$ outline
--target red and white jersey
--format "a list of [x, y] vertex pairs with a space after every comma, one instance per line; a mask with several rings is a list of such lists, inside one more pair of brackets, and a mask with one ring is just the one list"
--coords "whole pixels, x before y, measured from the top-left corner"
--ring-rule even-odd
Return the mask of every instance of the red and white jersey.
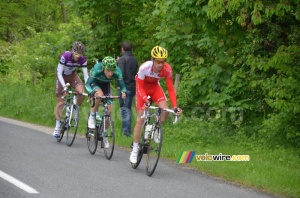
[[151, 98], [150, 93], [154, 93], [158, 85], [160, 88], [159, 81], [160, 79], [165, 78], [168, 91], [171, 102], [173, 107], [177, 107], [176, 100], [176, 95], [172, 80], [172, 69], [170, 65], [166, 62], [164, 64], [162, 69], [157, 73], [156, 74], [153, 70], [153, 61], [148, 61], [143, 63], [140, 67], [138, 72], [136, 76], [137, 92], [137, 97], [141, 97], [145, 102], [149, 94]]
[[151, 61], [147, 61], [141, 65], [137, 74], [137, 77], [142, 80], [144, 80], [145, 83], [158, 83], [161, 78], [171, 78], [172, 80], [172, 70], [171, 66], [167, 63], [164, 63], [162, 70], [157, 73], [156, 74], [153, 70], [153, 62]]

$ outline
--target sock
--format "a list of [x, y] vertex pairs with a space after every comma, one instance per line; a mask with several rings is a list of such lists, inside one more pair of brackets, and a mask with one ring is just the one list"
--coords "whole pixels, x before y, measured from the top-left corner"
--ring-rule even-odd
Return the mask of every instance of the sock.
[[133, 150], [131, 151], [138, 152], [138, 147], [139, 143], [137, 143], [133, 142]]
[[56, 128], [59, 128], [60, 126], [60, 121], [58, 120], [56, 120]]
[[90, 116], [88, 117], [93, 118], [95, 117], [95, 113], [94, 112], [90, 112]]

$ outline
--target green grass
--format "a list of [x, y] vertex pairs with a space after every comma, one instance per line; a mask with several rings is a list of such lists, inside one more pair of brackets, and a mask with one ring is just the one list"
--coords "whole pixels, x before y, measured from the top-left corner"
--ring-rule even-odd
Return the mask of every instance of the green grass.
[[[225, 161], [221, 162], [211, 161], [197, 161], [195, 157], [191, 164], [180, 164], [183, 166], [190, 166], [214, 177], [217, 177], [236, 184], [261, 190], [273, 194], [289, 197], [300, 197], [300, 171], [299, 166], [300, 162], [299, 155], [299, 151], [280, 148], [272, 149], [267, 147], [258, 146], [249, 142], [244, 138], [239, 139], [235, 137], [229, 138], [222, 133], [223, 127], [209, 128], [207, 124], [200, 120], [192, 120], [183, 116], [178, 124], [175, 126], [171, 124], [171, 120], [167, 120], [164, 124], [164, 138], [161, 156], [170, 160], [176, 163], [177, 157], [181, 151], [195, 151], [197, 155], [203, 155], [207, 153], [210, 155], [217, 155], [221, 153], [224, 155], [250, 155], [250, 161], [246, 162], [241, 162]], [[56, 101], [53, 84], [45, 84], [38, 86], [33, 86], [17, 85], [1, 83], [0, 88], [0, 116], [6, 117], [50, 127], [54, 127], [54, 108]], [[131, 138], [126, 138], [122, 136], [119, 104], [117, 100], [114, 104], [113, 115], [115, 123], [116, 135], [116, 144], [126, 149], [130, 150], [129, 146], [132, 140]], [[85, 101], [80, 109], [80, 122], [78, 131], [82, 136], [85, 132], [86, 128], [87, 117], [90, 107]], [[136, 117], [134, 112], [133, 125]]]

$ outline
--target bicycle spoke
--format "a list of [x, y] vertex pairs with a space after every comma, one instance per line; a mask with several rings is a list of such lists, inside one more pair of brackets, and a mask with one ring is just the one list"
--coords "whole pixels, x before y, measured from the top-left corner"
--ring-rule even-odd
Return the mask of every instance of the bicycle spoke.
[[67, 145], [70, 147], [73, 143], [75, 139], [78, 127], [79, 117], [79, 110], [77, 105], [73, 105], [73, 111], [71, 111], [69, 123], [68, 121], [67, 126]]
[[148, 147], [146, 159], [146, 167], [147, 175], [150, 176], [153, 174], [157, 166], [160, 155], [162, 144], [162, 129], [160, 124], [160, 127], [155, 129], [151, 131], [151, 136]]
[[[114, 123], [111, 119], [111, 117], [107, 117], [107, 118], [109, 121], [109, 126], [106, 131], [105, 135], [105, 139], [104, 140], [103, 139], [104, 152], [107, 159], [110, 160], [112, 158], [114, 150], [115, 138]], [[106, 139], [108, 143], [104, 143], [105, 140]]]

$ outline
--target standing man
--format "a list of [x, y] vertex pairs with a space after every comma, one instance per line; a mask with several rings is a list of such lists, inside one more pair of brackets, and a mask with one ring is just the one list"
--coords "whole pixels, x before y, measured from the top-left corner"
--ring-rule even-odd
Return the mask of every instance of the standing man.
[[[126, 41], [124, 41], [121, 48], [122, 53], [121, 57], [117, 59], [118, 63], [118, 67], [122, 70], [123, 77], [127, 91], [125, 100], [120, 97], [119, 103], [120, 102], [122, 121], [122, 129], [123, 133], [126, 137], [130, 137], [131, 133], [131, 121], [132, 115], [131, 108], [133, 99], [136, 93], [136, 88], [135, 75], [137, 74], [138, 68], [138, 63], [137, 59], [133, 56], [132, 51], [132, 46], [130, 42]], [[121, 90], [120, 89], [119, 94], [121, 94]]]

